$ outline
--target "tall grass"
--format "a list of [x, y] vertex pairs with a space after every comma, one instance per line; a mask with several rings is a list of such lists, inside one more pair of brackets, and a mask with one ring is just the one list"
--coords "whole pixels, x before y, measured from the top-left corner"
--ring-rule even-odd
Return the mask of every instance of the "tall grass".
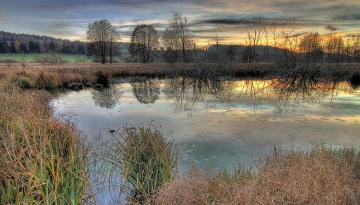
[[154, 204], [163, 205], [171, 204], [176, 205], [192, 204], [197, 205], [226, 204], [266, 204], [270, 205], [285, 204], [351, 204], [355, 205], [360, 203], [360, 156], [359, 152], [349, 149], [334, 150], [323, 148], [316, 148], [308, 152], [298, 151], [292, 151], [288, 152], [276, 150], [264, 159], [257, 173], [253, 174], [246, 172], [235, 172], [235, 174], [223, 173], [218, 175], [212, 176], [199, 172], [191, 172], [184, 177], [172, 181], [168, 183], [159, 190], [155, 196]]
[[177, 167], [177, 150], [172, 143], [167, 142], [163, 134], [159, 130], [151, 126], [146, 127], [125, 127], [122, 133], [115, 135], [115, 142], [113, 148], [109, 154], [109, 157], [113, 163], [121, 168], [123, 177], [129, 186], [130, 192], [129, 202], [142, 204], [150, 200], [151, 196], [165, 183], [171, 181], [174, 177], [174, 172]]
[[23, 91], [12, 84], [1, 81], [0, 84], [0, 137], [0, 204], [82, 204], [87, 200], [89, 187], [87, 174], [85, 165], [87, 156], [83, 145], [75, 128], [69, 123], [62, 123], [52, 117], [52, 112], [48, 105], [51, 96], [47, 93], [43, 91]]

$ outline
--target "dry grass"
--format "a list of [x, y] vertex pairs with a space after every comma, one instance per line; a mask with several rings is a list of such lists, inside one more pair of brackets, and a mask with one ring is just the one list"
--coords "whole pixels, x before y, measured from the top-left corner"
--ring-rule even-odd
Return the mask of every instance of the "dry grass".
[[209, 176], [205, 174], [197, 172], [191, 173], [186, 177], [170, 182], [161, 189], [155, 197], [156, 204], [176, 204], [180, 205], [191, 204], [195, 205], [220, 204], [266, 204], [270, 205], [283, 204], [360, 204], [360, 180], [359, 176], [360, 164], [360, 155], [354, 151], [350, 150], [331, 151], [324, 149], [317, 149], [307, 153], [301, 152], [296, 152], [284, 153], [274, 152], [271, 156], [264, 160], [263, 164], [257, 173], [252, 176], [238, 177], [234, 180], [228, 180], [221, 175], [217, 176]]
[[48, 105], [51, 96], [46, 91], [24, 91], [3, 79], [0, 83], [0, 164], [0, 204], [82, 204], [87, 200], [89, 184], [86, 169], [86, 153], [75, 128], [69, 123], [62, 123], [52, 117], [52, 112]]
[[[224, 76], [229, 74], [240, 77], [270, 77], [275, 76], [284, 71], [275, 65], [271, 64], [229, 64], [225, 65], [217, 64], [202, 64], [198, 65], [188, 64], [114, 64], [110, 65], [88, 64], [65, 64], [61, 65], [53, 64], [38, 64], [34, 63], [25, 65], [21, 64], [0, 64], [0, 75], [8, 75], [12, 76], [12, 80], [24, 88], [31, 88], [51, 90], [60, 88], [64, 89], [79, 89], [84, 87], [99, 86], [107, 86], [100, 83], [96, 73], [102, 72], [103, 76], [107, 77], [109, 83], [112, 77], [129, 76], [164, 77], [178, 74], [182, 75], [186, 74], [199, 76], [203, 77], [204, 74], [213, 74], [212, 70], [221, 72], [214, 72]], [[360, 71], [358, 64], [350, 64], [342, 67], [338, 67], [326, 64], [320, 68], [330, 77], [334, 77], [338, 78], [340, 75], [343, 80], [347, 80], [355, 73]], [[222, 72], [225, 67], [227, 72]]]
[[154, 126], [150, 125], [146, 127], [125, 127], [121, 133], [114, 135], [114, 139], [113, 146], [108, 150], [107, 157], [111, 164], [115, 165], [115, 167], [119, 167], [126, 182], [125, 184], [128, 188], [129, 201], [131, 201], [135, 204], [139, 203], [140, 204], [149, 199], [153, 193], [155, 193], [159, 187], [173, 179], [174, 173], [177, 167], [177, 157], [178, 155], [176, 147], [171, 143], [167, 142], [162, 132]]

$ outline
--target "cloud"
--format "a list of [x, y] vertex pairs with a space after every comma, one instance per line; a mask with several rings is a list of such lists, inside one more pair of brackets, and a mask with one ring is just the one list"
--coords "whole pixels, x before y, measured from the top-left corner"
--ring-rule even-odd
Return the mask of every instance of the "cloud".
[[327, 25], [326, 28], [327, 30], [332, 31], [337, 31], [337, 28], [335, 26], [331, 25]]
[[85, 35], [88, 23], [100, 19], [107, 19], [118, 27], [119, 31], [125, 38], [129, 36], [133, 28], [139, 24], [153, 24], [160, 32], [168, 26], [169, 20], [175, 11], [181, 11], [188, 17], [191, 24], [191, 30], [194, 37], [203, 38], [219, 34], [225, 38], [235, 36], [247, 29], [256, 25], [256, 17], [262, 16], [267, 25], [276, 27], [280, 29], [290, 29], [300, 32], [311, 31], [323, 33], [337, 31], [351, 31], [360, 29], [360, 0], [345, 0], [341, 1], [331, 0], [241, 0], [128, 0], [27, 0], [1, 0], [0, 15], [0, 29], [14, 32], [53, 35], [66, 38], [81, 35]]

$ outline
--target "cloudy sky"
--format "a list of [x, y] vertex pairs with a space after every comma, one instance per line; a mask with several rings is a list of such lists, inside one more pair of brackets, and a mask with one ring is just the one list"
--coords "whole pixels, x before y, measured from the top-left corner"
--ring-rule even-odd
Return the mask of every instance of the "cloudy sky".
[[189, 19], [194, 37], [202, 41], [211, 41], [216, 34], [223, 42], [235, 43], [241, 40], [247, 28], [253, 24], [252, 18], [263, 16], [271, 26], [276, 27], [277, 31], [287, 30], [301, 33], [309, 31], [323, 33], [336, 32], [347, 33], [360, 32], [360, 0], [60, 0], [0, 0], [0, 30], [14, 32], [46, 35], [68, 39], [85, 39], [87, 26], [90, 22], [100, 19], [107, 19], [117, 26], [119, 31], [126, 40], [134, 26], [141, 23], [154, 24], [160, 31], [165, 28], [174, 12], [180, 11]]

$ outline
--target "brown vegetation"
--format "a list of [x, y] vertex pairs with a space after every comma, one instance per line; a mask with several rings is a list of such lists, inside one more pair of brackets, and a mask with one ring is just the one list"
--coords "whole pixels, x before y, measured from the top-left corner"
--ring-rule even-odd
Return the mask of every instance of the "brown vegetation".
[[359, 189], [360, 183], [359, 177], [360, 155], [354, 151], [350, 150], [331, 151], [321, 148], [306, 153], [302, 152], [292, 152], [288, 153], [275, 151], [271, 156], [265, 159], [257, 174], [249, 175], [249, 172], [240, 172], [232, 176], [221, 174], [217, 176], [211, 176], [198, 172], [190, 172], [186, 177], [175, 180], [162, 187], [155, 197], [155, 202], [160, 205], [165, 204], [183, 205], [188, 204], [198, 205], [213, 204], [227, 204], [231, 205], [240, 204], [266, 204], [270, 205], [274, 204], [360, 204], [360, 193]]
[[[62, 65], [44, 64], [28, 64], [24, 66], [23, 64], [0, 64], [0, 75], [9, 75], [12, 80], [21, 87], [27, 89], [31, 88], [51, 90], [60, 88], [65, 89], [77, 89], [85, 87], [91, 87], [106, 86], [111, 81], [111, 77], [132, 76], [162, 77], [171, 76], [175, 74], [189, 74], [198, 73], [198, 75], [206, 74], [215, 70], [219, 70], [219, 75], [230, 75], [240, 77], [272, 77], [284, 72], [285, 68], [280, 68], [272, 64], [171, 64], [126, 64], [108, 65], [86, 64], [66, 64]], [[360, 71], [358, 64], [351, 64], [341, 67], [335, 65], [324, 64], [317, 67], [321, 72], [326, 74], [330, 78], [341, 78], [341, 80], [349, 80], [353, 74]], [[221, 71], [226, 69], [226, 73]]]
[[89, 188], [88, 177], [86, 171], [86, 154], [78, 133], [71, 123], [63, 123], [54, 118], [51, 110], [48, 104], [51, 97], [46, 91], [23, 91], [9, 81], [3, 79], [0, 83], [0, 164], [0, 204], [80, 204], [86, 201]]

